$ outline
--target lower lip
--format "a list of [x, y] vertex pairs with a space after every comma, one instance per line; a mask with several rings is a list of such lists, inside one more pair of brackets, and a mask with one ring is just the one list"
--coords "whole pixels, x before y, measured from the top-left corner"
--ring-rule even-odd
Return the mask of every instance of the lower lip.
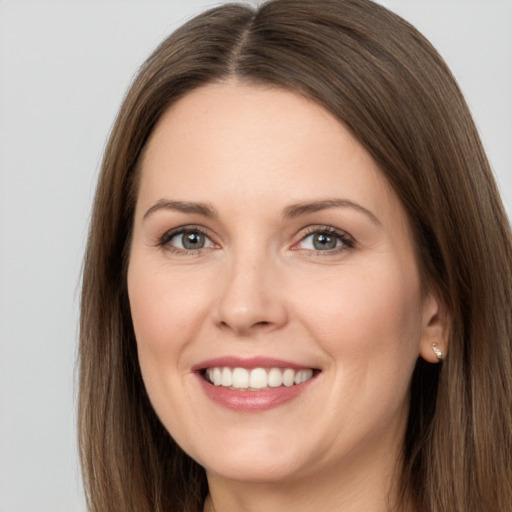
[[265, 411], [279, 406], [293, 399], [305, 391], [316, 377], [314, 377], [300, 384], [287, 387], [283, 386], [275, 388], [259, 391], [235, 390], [220, 386], [216, 386], [208, 382], [198, 373], [197, 375], [205, 393], [211, 400], [225, 407], [235, 411], [249, 413]]

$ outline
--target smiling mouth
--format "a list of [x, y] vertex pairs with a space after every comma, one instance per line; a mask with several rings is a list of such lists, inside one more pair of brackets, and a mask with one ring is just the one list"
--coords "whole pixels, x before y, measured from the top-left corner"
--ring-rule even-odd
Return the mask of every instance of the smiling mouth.
[[204, 370], [202, 373], [203, 378], [209, 383], [219, 387], [227, 388], [232, 390], [259, 391], [273, 389], [283, 387], [290, 387], [299, 385], [312, 379], [319, 371], [309, 368], [297, 369], [272, 367], [274, 368], [258, 368], [248, 369], [240, 367], [212, 367]]

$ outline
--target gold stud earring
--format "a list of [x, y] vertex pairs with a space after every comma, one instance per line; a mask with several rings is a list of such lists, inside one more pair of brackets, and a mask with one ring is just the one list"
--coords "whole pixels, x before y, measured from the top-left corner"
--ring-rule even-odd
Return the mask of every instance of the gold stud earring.
[[438, 348], [437, 343], [433, 343], [432, 345], [432, 349], [434, 352], [438, 360], [439, 361], [441, 361], [443, 359], [443, 355], [442, 351]]

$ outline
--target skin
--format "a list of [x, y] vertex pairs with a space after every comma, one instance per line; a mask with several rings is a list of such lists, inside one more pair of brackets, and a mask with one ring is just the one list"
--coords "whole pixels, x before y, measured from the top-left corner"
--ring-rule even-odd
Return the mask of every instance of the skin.
[[[144, 151], [128, 273], [128, 290], [142, 373], [150, 399], [160, 419], [179, 445], [206, 469], [211, 492], [204, 509], [218, 512], [267, 510], [304, 510], [385, 511], [393, 500], [408, 409], [410, 378], [418, 355], [435, 363], [432, 342], [444, 349], [445, 318], [436, 297], [422, 287], [406, 212], [369, 154], [331, 114], [303, 97], [283, 89], [226, 83], [203, 86], [184, 97], [162, 116]], [[265, 356], [291, 361], [322, 371], [298, 397], [268, 411], [249, 413], [230, 410], [208, 399], [191, 367], [204, 360], [230, 355], [242, 357]], [[182, 235], [165, 236], [170, 230], [189, 225], [206, 233], [204, 248], [181, 250]], [[214, 214], [154, 207], [162, 200], [207, 204]], [[335, 249], [315, 249], [312, 231], [320, 232], [329, 226], [337, 230]], [[291, 205], [338, 199], [353, 203], [288, 214]]]

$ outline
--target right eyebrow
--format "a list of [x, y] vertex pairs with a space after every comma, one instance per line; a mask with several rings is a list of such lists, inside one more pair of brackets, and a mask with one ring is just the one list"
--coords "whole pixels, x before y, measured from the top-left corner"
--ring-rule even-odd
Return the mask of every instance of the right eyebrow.
[[201, 215], [207, 217], [215, 217], [216, 215], [215, 210], [210, 206], [204, 203], [199, 203], [183, 201], [160, 199], [147, 210], [143, 216], [143, 220], [153, 213], [160, 210], [170, 210]]
[[318, 211], [327, 209], [348, 207], [366, 215], [370, 219], [377, 225], [381, 224], [377, 217], [369, 210], [356, 202], [346, 199], [332, 198], [334, 199], [329, 199], [310, 202], [293, 204], [284, 209], [283, 217], [288, 218], [295, 218], [304, 215], [310, 214]]

